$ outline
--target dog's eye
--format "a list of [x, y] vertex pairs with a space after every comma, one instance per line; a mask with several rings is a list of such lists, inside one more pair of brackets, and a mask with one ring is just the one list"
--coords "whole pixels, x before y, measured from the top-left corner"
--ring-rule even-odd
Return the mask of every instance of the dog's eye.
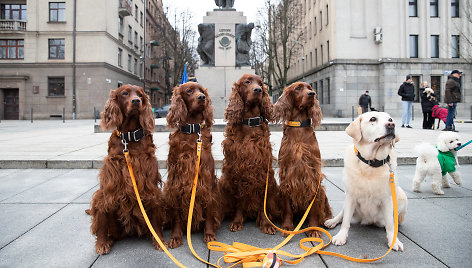
[[246, 79], [245, 84], [250, 84], [250, 82], [251, 81], [247, 80]]
[[393, 122], [393, 119], [391, 118], [388, 119], [389, 122]]
[[375, 122], [377, 120], [376, 117], [372, 117], [372, 119], [371, 117], [369, 121], [371, 122]]
[[193, 89], [191, 88], [187, 90], [187, 93], [192, 93], [193, 91]]
[[301, 88], [301, 86], [299, 86], [295, 88], [297, 89], [295, 90], [300, 90]]
[[130, 94], [126, 91], [125, 91], [121, 94], [124, 96], [126, 96]]
[[142, 93], [139, 93], [138, 95], [141, 99], [143, 97]]

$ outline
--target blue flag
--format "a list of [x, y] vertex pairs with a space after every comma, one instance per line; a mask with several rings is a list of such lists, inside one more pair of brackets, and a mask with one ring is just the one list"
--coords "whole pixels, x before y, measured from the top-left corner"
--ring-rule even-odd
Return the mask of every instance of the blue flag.
[[182, 84], [186, 83], [188, 79], [187, 70], [187, 64], [186, 62], [184, 69], [184, 73], [183, 71], [182, 78], [180, 84]]

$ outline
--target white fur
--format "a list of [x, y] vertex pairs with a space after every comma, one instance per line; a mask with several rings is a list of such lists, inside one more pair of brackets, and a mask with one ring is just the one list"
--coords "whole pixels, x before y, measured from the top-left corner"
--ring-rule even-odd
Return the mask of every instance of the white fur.
[[[384, 165], [377, 168], [372, 167], [359, 160], [355, 154], [354, 145], [365, 159], [376, 159], [381, 160], [390, 155], [390, 162], [392, 170], [396, 170], [397, 160], [396, 153], [393, 149], [393, 145], [399, 140], [397, 135], [395, 138], [390, 137], [376, 142], [376, 139], [387, 134], [386, 125], [392, 122], [390, 117], [387, 113], [375, 112], [369, 112], [361, 115], [353, 122], [349, 125], [346, 131], [354, 140], [354, 144], [349, 146], [346, 150], [344, 161], [343, 180], [346, 195], [343, 208], [337, 216], [325, 222], [325, 226], [329, 228], [334, 228], [338, 223], [342, 222], [341, 228], [337, 235], [334, 236], [332, 242], [336, 245], [343, 245], [346, 243], [350, 226], [351, 220], [365, 224], [374, 224], [380, 227], [385, 226], [387, 237], [388, 246], [392, 244], [394, 230], [393, 205], [389, 181], [389, 165]], [[396, 188], [399, 218], [400, 223], [404, 221], [407, 208], [407, 197], [403, 190], [396, 184]], [[397, 238], [392, 249], [403, 251], [403, 245]], [[370, 118], [377, 118], [372, 122]]]
[[[433, 192], [438, 195], [442, 195], [445, 193], [441, 190], [441, 186], [448, 189], [450, 186], [446, 176], [441, 176], [441, 167], [437, 157], [439, 149], [442, 152], [451, 151], [456, 156], [457, 152], [453, 150], [461, 145], [459, 135], [454, 132], [446, 132], [438, 135], [437, 150], [432, 144], [422, 143], [415, 147], [415, 150], [419, 155], [416, 162], [416, 167], [415, 176], [413, 179], [413, 191], [420, 192], [420, 185], [428, 175], [431, 179], [431, 184]], [[461, 185], [461, 174], [457, 171], [455, 172], [449, 172], [449, 174], [453, 179], [456, 184]]]

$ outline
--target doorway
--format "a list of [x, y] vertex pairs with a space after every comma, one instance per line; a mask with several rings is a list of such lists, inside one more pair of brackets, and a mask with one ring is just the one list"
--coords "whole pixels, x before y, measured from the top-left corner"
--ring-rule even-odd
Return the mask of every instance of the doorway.
[[3, 89], [3, 94], [4, 120], [19, 120], [19, 89]]

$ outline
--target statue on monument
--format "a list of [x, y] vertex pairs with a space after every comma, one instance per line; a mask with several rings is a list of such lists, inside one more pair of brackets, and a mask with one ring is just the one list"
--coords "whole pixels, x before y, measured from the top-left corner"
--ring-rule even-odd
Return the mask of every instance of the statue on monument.
[[232, 8], [234, 4], [234, 1], [236, 0], [215, 0], [215, 3], [218, 7], [223, 8]]
[[254, 23], [247, 24], [237, 24], [235, 29], [236, 45], [236, 66], [250, 66], [249, 56], [249, 52], [251, 48], [252, 43], [251, 38], [251, 32], [254, 27]]
[[198, 42], [197, 51], [203, 61], [203, 65], [215, 65], [215, 59], [214, 55], [215, 51], [215, 24], [202, 23], [198, 25], [198, 29], [200, 36]]

